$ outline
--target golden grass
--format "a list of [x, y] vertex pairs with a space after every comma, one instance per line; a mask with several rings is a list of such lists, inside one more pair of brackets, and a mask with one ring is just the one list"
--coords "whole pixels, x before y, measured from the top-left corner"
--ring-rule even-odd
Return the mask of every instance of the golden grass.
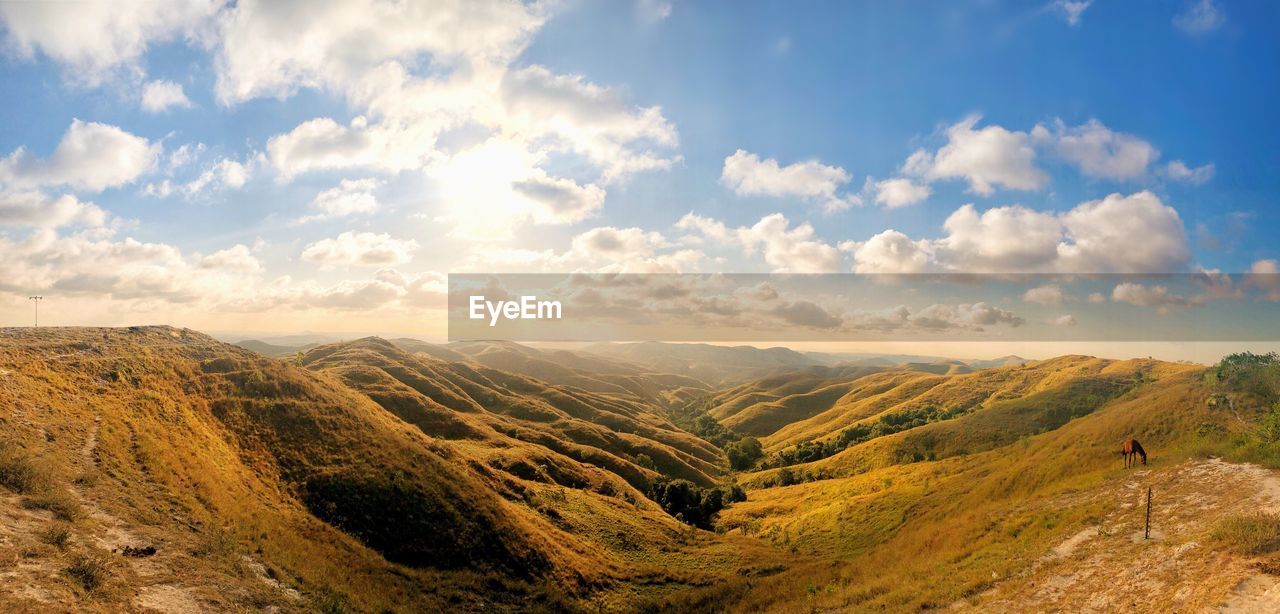
[[1260, 512], [1252, 515], [1235, 515], [1224, 518], [1216, 525], [1211, 533], [1211, 538], [1219, 545], [1235, 553], [1245, 555], [1259, 555], [1273, 553], [1280, 549], [1280, 515]]

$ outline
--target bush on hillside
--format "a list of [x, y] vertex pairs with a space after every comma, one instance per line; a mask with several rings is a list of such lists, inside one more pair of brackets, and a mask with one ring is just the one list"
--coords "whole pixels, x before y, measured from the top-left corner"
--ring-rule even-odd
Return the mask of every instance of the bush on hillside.
[[731, 468], [738, 470], [746, 470], [754, 466], [755, 462], [763, 456], [763, 448], [758, 438], [747, 436], [725, 446], [725, 453], [729, 460]]
[[1247, 352], [1226, 355], [1210, 372], [1211, 378], [1228, 390], [1249, 395], [1266, 407], [1280, 400], [1280, 356], [1274, 352], [1260, 355]]
[[712, 488], [702, 488], [686, 480], [677, 479], [655, 483], [650, 494], [651, 498], [672, 516], [688, 524], [705, 529], [710, 529], [714, 515], [731, 503], [747, 500], [745, 493], [737, 484]]

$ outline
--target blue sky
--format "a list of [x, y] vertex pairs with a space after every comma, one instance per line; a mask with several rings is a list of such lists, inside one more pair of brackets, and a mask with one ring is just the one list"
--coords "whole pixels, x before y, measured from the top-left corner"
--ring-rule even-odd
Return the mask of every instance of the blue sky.
[[656, 0], [542, 3], [224, 2], [199, 0], [163, 9], [155, 3], [1, 3], [0, 242], [0, 324], [25, 323], [30, 293], [46, 294], [47, 322], [69, 324], [170, 323], [217, 330], [358, 330], [442, 334], [444, 276], [451, 272], [623, 271], [628, 272], [1276, 272], [1277, 117], [1280, 5], [1220, 0], [1049, 2], [689, 2]]

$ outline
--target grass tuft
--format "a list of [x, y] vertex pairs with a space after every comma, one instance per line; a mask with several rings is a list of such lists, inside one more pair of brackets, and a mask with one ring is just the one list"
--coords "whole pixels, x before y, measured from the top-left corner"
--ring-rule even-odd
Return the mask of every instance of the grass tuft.
[[59, 549], [65, 549], [70, 540], [71, 534], [70, 528], [65, 524], [59, 523], [46, 528], [40, 535], [41, 541]]
[[87, 592], [96, 592], [102, 590], [110, 578], [111, 574], [112, 561], [105, 556], [92, 554], [79, 554], [74, 556], [71, 563], [66, 569], [66, 573], [79, 583]]
[[82, 514], [79, 503], [72, 497], [64, 492], [54, 491], [48, 491], [28, 497], [23, 501], [23, 506], [29, 509], [37, 509], [51, 511], [56, 519], [66, 522], [72, 522], [79, 518]]
[[0, 485], [20, 494], [25, 494], [38, 491], [46, 487], [48, 483], [47, 477], [34, 462], [30, 457], [0, 443]]
[[1213, 539], [1230, 550], [1243, 555], [1262, 555], [1280, 550], [1280, 515], [1267, 513], [1257, 513], [1257, 514], [1229, 516], [1221, 520], [1211, 533]]

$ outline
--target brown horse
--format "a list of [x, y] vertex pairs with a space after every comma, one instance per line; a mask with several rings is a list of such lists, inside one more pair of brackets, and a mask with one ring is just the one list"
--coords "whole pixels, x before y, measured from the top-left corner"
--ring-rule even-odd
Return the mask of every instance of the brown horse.
[[1147, 465], [1147, 454], [1139, 442], [1135, 439], [1131, 438], [1124, 443], [1122, 449], [1122, 454], [1124, 458], [1126, 468], [1136, 465], [1139, 456], [1143, 465]]

